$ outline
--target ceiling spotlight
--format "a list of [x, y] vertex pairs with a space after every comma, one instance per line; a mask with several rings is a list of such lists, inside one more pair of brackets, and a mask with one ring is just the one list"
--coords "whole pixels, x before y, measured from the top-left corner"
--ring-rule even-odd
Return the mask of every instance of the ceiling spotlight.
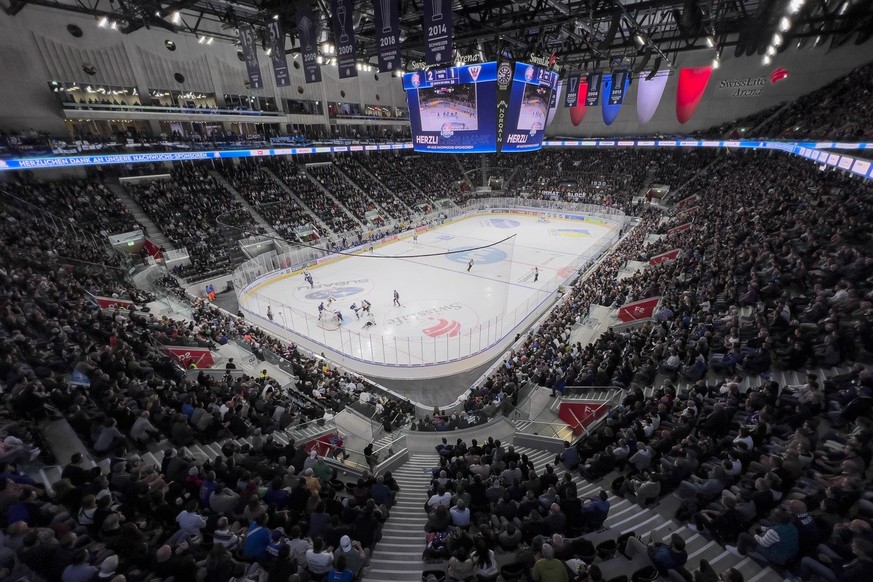
[[206, 43], [207, 45], [211, 45], [214, 41], [214, 39], [213, 37], [209, 37]]
[[206, 41], [206, 37], [204, 36], [199, 36], [198, 39], [198, 43], [200, 44], [204, 44]]
[[789, 6], [789, 10], [791, 14], [797, 13], [801, 9], [805, 2], [805, 0], [791, 0]]
[[104, 16], [98, 21], [98, 27], [104, 28], [108, 27], [109, 23], [108, 17]]
[[181, 20], [181, 15], [179, 11], [174, 11], [172, 15], [172, 23], [175, 24], [180, 24]]
[[776, 47], [778, 47], [782, 45], [783, 40], [783, 36], [779, 33], [778, 32], [774, 34], [772, 41], [772, 45]]
[[771, 64], [772, 60], [771, 56], [767, 55], [765, 55], [762, 61], [763, 65], [766, 65], [764, 66]]
[[113, 21], [111, 21], [110, 24], [110, 29], [115, 30], [119, 29], [118, 28], [118, 26], [117, 22]]
[[272, 18], [274, 19], [272, 20], [279, 20], [279, 16], [278, 14], [274, 14]]
[[720, 60], [717, 58], [715, 59], [714, 59], [712, 63], [712, 67], [714, 70], [719, 68], [720, 64]]
[[272, 52], [272, 48], [267, 48], [265, 52], [267, 56], [271, 56]]
[[635, 42], [641, 47], [645, 45], [645, 41], [644, 37], [640, 34], [639, 33], [634, 36], [634, 38]]
[[786, 16], [787, 17], [782, 17], [779, 23], [779, 30], [782, 32], [786, 32], [790, 29], [791, 25], [791, 20]]
[[715, 40], [712, 36], [708, 36], [706, 39], [706, 43], [708, 47], [713, 48], [715, 47]]

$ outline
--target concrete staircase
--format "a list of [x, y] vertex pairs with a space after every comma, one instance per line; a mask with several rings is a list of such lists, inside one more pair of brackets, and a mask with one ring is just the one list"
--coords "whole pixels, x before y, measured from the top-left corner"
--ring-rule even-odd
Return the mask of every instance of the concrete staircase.
[[[459, 173], [462, 178], [467, 184], [471, 192], [476, 190], [475, 186], [470, 179], [465, 170], [465, 169], [458, 156], [452, 153], [452, 157], [455, 161], [459, 169]], [[486, 163], [487, 158], [483, 157], [483, 164]]]
[[252, 216], [259, 225], [263, 227], [269, 237], [282, 240], [282, 238], [251, 204], [248, 203], [245, 199], [226, 179], [221, 173], [216, 170], [210, 170], [210, 174], [228, 191], [232, 193], [236, 199]]
[[335, 170], [356, 190], [362, 194], [365, 198], [381, 215], [389, 220], [395, 218], [392, 214], [374, 199], [348, 174], [344, 171], [340, 165], [334, 165]]
[[430, 481], [430, 469], [440, 464], [437, 454], [415, 454], [402, 466], [392, 473], [401, 489], [389, 518], [383, 525], [382, 537], [371, 557], [370, 564], [363, 577], [364, 582], [420, 582], [424, 566], [421, 556], [426, 544], [424, 527], [428, 519], [423, 507], [428, 498], [427, 491]]
[[413, 210], [410, 206], [394, 193], [392, 189], [390, 188], [383, 182], [362, 163], [357, 158], [353, 158], [354, 163], [363, 171], [377, 184], [383, 188], [386, 192], [390, 193], [395, 200], [404, 208], [412, 214]]
[[[603, 528], [585, 536], [595, 545], [607, 539], [614, 539], [623, 533], [633, 532], [645, 541], [668, 541], [673, 533], [677, 533], [685, 539], [689, 558], [687, 565], [690, 570], [696, 569], [701, 559], [707, 559], [718, 572], [732, 567], [737, 568], [748, 582], [777, 581], [783, 577], [770, 567], [763, 567], [749, 557], [740, 557], [730, 553], [720, 545], [671, 517], [681, 502], [676, 494], [670, 494], [646, 509], [626, 499], [610, 494], [609, 500], [611, 507]], [[603, 489], [608, 490], [611, 481], [620, 474], [615, 471], [594, 484], [581, 478], [578, 472], [573, 471], [573, 480], [577, 485], [579, 498], [583, 500], [596, 495]], [[635, 571], [638, 566], [621, 555], [610, 560], [598, 562], [605, 579]], [[537, 474], [541, 474], [546, 464], [553, 464], [555, 456], [552, 452], [515, 446], [516, 452], [527, 455], [535, 467]], [[555, 469], [560, 478], [566, 471], [560, 465]]]
[[146, 232], [146, 237], [156, 245], [169, 250], [174, 248], [173, 243], [166, 237], [138, 203], [133, 198], [124, 187], [115, 179], [105, 181], [105, 184], [123, 203], [128, 208], [135, 219], [143, 227]]
[[331, 230], [326, 223], [321, 220], [315, 212], [306, 205], [304, 201], [297, 196], [280, 177], [275, 174], [272, 169], [264, 165], [260, 169], [272, 178], [281, 189], [285, 191], [291, 199], [295, 201], [311, 218], [311, 223], [318, 226], [322, 233], [329, 233]]

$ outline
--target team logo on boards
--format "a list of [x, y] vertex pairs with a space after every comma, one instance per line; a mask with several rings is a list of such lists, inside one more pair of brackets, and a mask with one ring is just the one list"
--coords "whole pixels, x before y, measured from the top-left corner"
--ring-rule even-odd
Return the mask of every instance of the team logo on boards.
[[472, 259], [476, 265], [485, 265], [497, 263], [507, 259], [507, 253], [501, 249], [495, 248], [483, 248], [478, 249], [471, 247], [459, 247], [461, 248], [451, 249], [452, 253], [445, 256], [451, 261], [457, 263], [466, 264]]
[[449, 320], [442, 318], [437, 318], [430, 317], [426, 318], [437, 322], [433, 325], [424, 329], [423, 333], [428, 336], [434, 338], [441, 336], [455, 337], [459, 334], [461, 327], [461, 323], [454, 320]]
[[468, 67], [468, 70], [474, 82], [477, 81], [481, 71], [481, 66], [477, 65], [472, 66]]

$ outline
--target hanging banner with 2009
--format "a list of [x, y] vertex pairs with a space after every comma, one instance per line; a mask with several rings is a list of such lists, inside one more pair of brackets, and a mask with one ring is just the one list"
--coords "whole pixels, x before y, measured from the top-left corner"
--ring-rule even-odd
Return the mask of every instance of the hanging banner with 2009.
[[423, 0], [424, 16], [425, 51], [425, 62], [429, 65], [438, 65], [452, 62], [453, 44], [453, 27], [452, 0]]
[[307, 1], [297, 8], [297, 26], [299, 39], [303, 61], [304, 75], [307, 84], [321, 82], [321, 76], [320, 67], [317, 61], [318, 54], [317, 29], [317, 24], [313, 16], [312, 8]]
[[399, 8], [397, 0], [372, 0], [377, 37], [379, 42], [378, 49], [378, 68], [380, 72], [391, 72], [401, 68], [399, 28]]
[[355, 37], [353, 23], [353, 17], [354, 0], [331, 0], [332, 20], [336, 47], [337, 63], [339, 78], [352, 78], [357, 76], [355, 45]]

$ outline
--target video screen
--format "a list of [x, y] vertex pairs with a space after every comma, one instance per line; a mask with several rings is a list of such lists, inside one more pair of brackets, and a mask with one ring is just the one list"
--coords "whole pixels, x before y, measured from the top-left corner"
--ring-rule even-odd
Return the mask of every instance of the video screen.
[[497, 69], [495, 62], [486, 63], [406, 73], [403, 78], [403, 88], [407, 92], [414, 151], [437, 153], [489, 153], [497, 151], [496, 123], [496, 81]]
[[522, 103], [517, 126], [519, 130], [531, 130], [540, 131], [544, 128], [548, 113], [551, 90], [548, 86], [526, 84], [524, 90]]
[[422, 131], [431, 131], [436, 132], [443, 131], [448, 123], [453, 131], [478, 131], [477, 100], [476, 84], [433, 87], [419, 90], [418, 96], [420, 108], [421, 124]]

